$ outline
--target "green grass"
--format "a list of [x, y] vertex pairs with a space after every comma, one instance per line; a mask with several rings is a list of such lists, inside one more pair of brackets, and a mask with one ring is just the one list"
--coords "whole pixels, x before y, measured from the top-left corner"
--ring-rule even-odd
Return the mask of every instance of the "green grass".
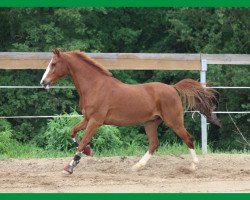
[[234, 150], [227, 150], [229, 151], [221, 150], [217, 150], [211, 152], [213, 153], [217, 153], [232, 154], [250, 154], [250, 150], [248, 149], [238, 150], [232, 149]]
[[[141, 147], [136, 145], [132, 145], [127, 148], [112, 149], [101, 151], [103, 152], [95, 152], [95, 155], [98, 156], [136, 156], [145, 154], [146, 150], [147, 152], [147, 147]], [[189, 151], [186, 145], [176, 144], [178, 143], [171, 145], [163, 145], [158, 148], [155, 153], [155, 155], [162, 155], [173, 154], [178, 155], [185, 154], [189, 154]], [[199, 146], [197, 146], [196, 150], [197, 154], [201, 154], [202, 152]], [[207, 152], [211, 152], [210, 148]]]
[[[25, 144], [25, 145], [17, 143], [16, 144], [11, 146], [5, 153], [1, 154], [0, 155], [0, 160], [2, 160], [12, 158], [51, 158], [73, 156], [75, 152], [66, 152], [51, 150], [46, 150], [42, 149], [30, 144]], [[101, 152], [95, 151], [94, 152], [94, 156], [97, 157], [124, 156], [140, 156], [144, 154], [147, 150], [147, 148], [145, 147], [140, 147], [136, 145], [132, 145], [127, 148], [122, 147], [124, 148], [108, 149]], [[176, 144], [172, 144], [174, 145], [164, 145], [159, 147], [155, 153], [155, 155], [172, 155], [170, 154], [178, 155], [189, 154], [189, 151], [186, 145]], [[245, 150], [239, 151], [234, 150], [232, 151], [227, 152], [221, 151], [214, 151], [213, 153], [220, 153], [239, 154], [249, 154], [250, 152], [249, 150]], [[202, 154], [201, 149], [198, 145], [196, 149], [197, 154]], [[212, 153], [212, 151], [209, 148], [208, 153]]]
[[[67, 152], [52, 150], [46, 150], [35, 146], [30, 144], [22, 144], [15, 142], [15, 144], [9, 145], [8, 144], [8, 149], [2, 154], [0, 154], [0, 159], [17, 158], [47, 158], [64, 157], [71, 156], [75, 153], [73, 152], [67, 151]], [[110, 149], [106, 149], [101, 152], [98, 152], [98, 151], [94, 149], [94, 156], [99, 157], [121, 156], [137, 156], [142, 155], [147, 151], [147, 147], [141, 147], [135, 144], [133, 144], [126, 148], [125, 147]], [[189, 153], [188, 149], [185, 145], [175, 144], [173, 145], [168, 145], [160, 146], [157, 150], [155, 154], [157, 155], [172, 154], [180, 155], [181, 154], [187, 154]], [[197, 153], [201, 153], [202, 152], [198, 149], [197, 148]]]
[[[0, 160], [12, 158], [51, 158], [62, 157], [73, 156], [75, 152], [74, 151], [62, 151], [43, 149], [38, 147], [33, 144], [23, 144], [19, 143], [15, 140], [11, 139], [9, 136], [9, 132], [5, 132], [5, 133], [1, 135], [0, 139], [3, 140], [0, 143]], [[94, 156], [97, 157], [123, 156], [142, 156], [147, 150], [147, 146], [138, 146], [135, 142], [126, 147], [116, 146], [116, 148], [103, 148], [103, 150], [99, 152], [97, 149], [94, 149]], [[171, 145], [161, 145], [154, 154], [157, 155], [167, 155], [172, 154], [176, 155], [189, 154], [189, 151], [186, 145], [178, 144], [176, 143]], [[219, 150], [213, 151], [208, 147], [208, 153], [217, 153], [240, 154], [249, 154], [250, 152], [249, 150], [245, 149], [242, 150], [220, 151]], [[197, 154], [202, 154], [201, 147], [198, 145], [196, 145], [196, 150]]]
[[48, 158], [63, 157], [72, 155], [72, 153], [70, 152], [65, 152], [49, 150], [45, 150], [36, 146], [27, 144], [23, 145], [19, 144], [20, 145], [16, 145], [9, 149], [8, 152], [2, 153], [0, 155], [0, 160], [12, 158]]

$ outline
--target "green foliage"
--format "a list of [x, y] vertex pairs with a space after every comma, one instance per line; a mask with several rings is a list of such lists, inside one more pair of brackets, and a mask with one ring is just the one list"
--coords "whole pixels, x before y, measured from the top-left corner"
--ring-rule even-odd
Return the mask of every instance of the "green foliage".
[[[40, 135], [40, 139], [43, 139], [43, 144], [46, 149], [50, 150], [65, 151], [65, 152], [71, 150], [71, 151], [75, 150], [75, 146], [70, 136], [70, 131], [74, 125], [76, 125], [80, 120], [80, 118], [70, 117], [65, 117], [62, 115], [57, 118], [52, 119], [48, 123], [48, 127], [44, 134]], [[111, 126], [101, 126], [96, 132], [90, 144], [94, 147], [94, 151], [101, 152], [104, 150], [116, 149], [121, 147], [123, 143], [121, 139], [120, 131], [117, 127]], [[82, 138], [84, 133], [82, 134], [78, 134], [78, 141]], [[77, 113], [75, 112], [69, 115], [77, 115]]]
[[14, 139], [12, 138], [13, 132], [11, 128], [11, 124], [5, 120], [1, 119], [0, 120], [0, 159], [15, 158], [21, 158], [42, 157], [54, 157], [63, 156], [67, 155], [67, 154], [56, 151], [45, 151], [44, 149], [36, 147], [35, 145], [29, 144], [22, 144], [18, 142]]
[[[54, 89], [47, 92], [41, 89], [0, 89], [0, 105], [1, 103], [0, 114], [1, 116], [5, 116], [36, 115], [54, 115], [59, 114], [65, 112], [71, 112], [75, 107], [76, 109], [78, 104], [77, 102], [76, 91], [71, 89]], [[1, 70], [0, 73], [1, 78], [0, 81], [0, 85], [37, 85], [39, 82], [44, 71], [38, 70]], [[22, 142], [27, 142], [33, 139], [40, 131], [46, 124], [46, 120], [42, 119], [34, 119], [30, 120], [24, 119], [14, 119], [10, 121], [13, 127], [16, 131], [13, 134], [13, 138], [17, 139]], [[58, 85], [66, 85], [73, 84], [66, 78], [59, 81]]]
[[10, 124], [7, 120], [3, 119], [0, 119], [0, 132], [9, 131], [11, 130], [11, 122]]
[[[72, 140], [70, 137], [70, 131], [72, 127], [80, 121], [79, 118], [69, 117], [63, 117], [66, 115], [62, 115], [48, 121], [47, 129], [44, 134], [43, 133], [41, 137], [43, 138], [44, 142], [45, 148], [49, 150], [66, 151], [71, 150], [76, 147], [73, 144]], [[74, 112], [74, 113], [70, 114], [73, 115], [78, 114]]]
[[141, 147], [143, 147], [148, 146], [148, 142], [147, 137], [145, 133], [144, 127], [142, 125], [138, 125], [136, 126], [124, 126], [118, 127], [118, 128], [121, 133], [122, 140], [124, 144], [125, 148], [127, 146], [133, 145], [137, 145]]
[[106, 125], [99, 128], [98, 129], [95, 134], [91, 142], [92, 146], [93, 145], [95, 152], [101, 152], [105, 150], [108, 150], [121, 148], [121, 147], [123, 143], [121, 136], [121, 134], [118, 128], [113, 126], [107, 125]]
[[11, 126], [6, 120], [0, 120], [0, 155], [4, 155], [4, 154], [8, 153], [9, 149], [10, 148], [14, 146], [16, 146], [16, 144], [17, 142], [12, 139], [11, 138], [12, 133]]

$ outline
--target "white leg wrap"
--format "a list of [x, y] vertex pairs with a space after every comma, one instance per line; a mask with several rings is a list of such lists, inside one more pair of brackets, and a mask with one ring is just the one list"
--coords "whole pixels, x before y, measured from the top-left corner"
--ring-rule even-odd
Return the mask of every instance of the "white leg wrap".
[[196, 154], [195, 150], [193, 149], [189, 149], [190, 151], [190, 153], [192, 157], [194, 163], [197, 164], [199, 163], [197, 162], [199, 162], [197, 157]]
[[143, 164], [141, 165], [146, 165], [146, 164], [150, 158], [151, 156], [151, 154], [147, 151], [145, 155], [140, 159], [139, 163]]
[[68, 164], [71, 166], [73, 166], [74, 160], [73, 160]]
[[140, 161], [135, 164], [132, 168], [133, 171], [137, 171], [143, 168], [145, 167], [143, 166], [145, 166], [152, 155], [147, 151], [145, 155], [140, 159]]
[[190, 151], [190, 153], [192, 157], [191, 170], [196, 170], [197, 166], [198, 162], [199, 163], [198, 159], [196, 155], [196, 153], [194, 149], [189, 149]]

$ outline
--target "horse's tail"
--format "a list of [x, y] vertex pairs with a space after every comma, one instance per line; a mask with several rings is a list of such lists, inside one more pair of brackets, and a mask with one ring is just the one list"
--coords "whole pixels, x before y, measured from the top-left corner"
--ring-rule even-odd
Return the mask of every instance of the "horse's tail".
[[179, 82], [173, 86], [178, 92], [181, 98], [182, 98], [183, 106], [186, 110], [199, 110], [202, 114], [206, 116], [208, 120], [209, 121], [217, 126], [221, 127], [219, 120], [216, 115], [217, 114], [211, 113], [214, 111], [215, 107], [216, 97], [215, 98], [216, 91], [210, 88], [205, 88], [197, 81], [190, 79], [184, 79]]

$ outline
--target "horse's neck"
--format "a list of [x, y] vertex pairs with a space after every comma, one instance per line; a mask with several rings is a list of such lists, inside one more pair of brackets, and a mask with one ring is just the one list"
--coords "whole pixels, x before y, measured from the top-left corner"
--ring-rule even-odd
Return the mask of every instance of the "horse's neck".
[[77, 91], [80, 97], [87, 96], [93, 88], [97, 88], [104, 83], [104, 80], [106, 76], [98, 71], [98, 70], [92, 67], [85, 63], [77, 65], [72, 65], [71, 68], [71, 77], [73, 81]]

